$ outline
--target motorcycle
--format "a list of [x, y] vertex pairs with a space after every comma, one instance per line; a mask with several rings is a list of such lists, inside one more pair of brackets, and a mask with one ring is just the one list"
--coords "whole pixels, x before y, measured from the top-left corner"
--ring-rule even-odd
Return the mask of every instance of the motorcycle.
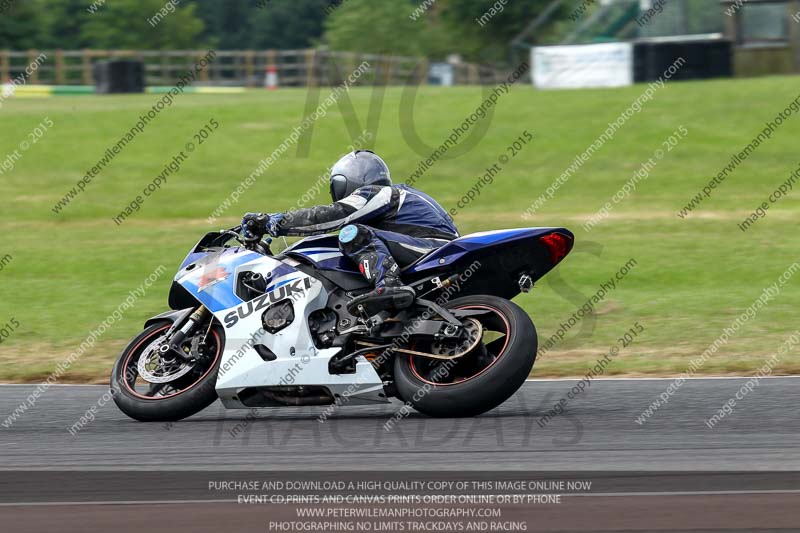
[[563, 228], [533, 228], [490, 231], [463, 236], [425, 255], [402, 269], [402, 279], [415, 290], [416, 298], [378, 311], [363, 304], [349, 312], [348, 302], [373, 289], [350, 260], [340, 252], [336, 235], [306, 237], [277, 254], [271, 253], [272, 240], [261, 235], [245, 239], [240, 226], [207, 234], [189, 252], [170, 286], [169, 311], [147, 320], [141, 333], [119, 354], [110, 378], [115, 403], [125, 414], [138, 421], [175, 421], [198, 413], [218, 399], [229, 409], [296, 406], [374, 405], [399, 399], [425, 415], [437, 417], [471, 417], [498, 407], [519, 389], [532, 371], [537, 351], [537, 332], [529, 316], [510, 299], [533, 288], [534, 284], [562, 261], [573, 248], [574, 234]]

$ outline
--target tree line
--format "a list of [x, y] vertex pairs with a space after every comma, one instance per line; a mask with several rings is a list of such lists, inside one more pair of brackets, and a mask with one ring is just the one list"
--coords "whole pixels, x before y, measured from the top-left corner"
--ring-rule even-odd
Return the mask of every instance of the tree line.
[[471, 61], [501, 62], [509, 57], [511, 40], [544, 10], [551, 0], [185, 0], [6, 0], [0, 15], [0, 49], [145, 49], [149, 50], [214, 48], [221, 49], [292, 49], [325, 46], [335, 50], [415, 56], [443, 59], [454, 52]]

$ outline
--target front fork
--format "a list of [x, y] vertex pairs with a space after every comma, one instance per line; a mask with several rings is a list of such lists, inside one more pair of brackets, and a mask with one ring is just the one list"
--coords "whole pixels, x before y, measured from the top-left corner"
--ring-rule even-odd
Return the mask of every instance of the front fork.
[[168, 333], [169, 342], [162, 345], [159, 350], [164, 356], [171, 352], [186, 361], [192, 361], [192, 355], [186, 353], [183, 349], [183, 345], [187, 337], [191, 336], [197, 326], [205, 321], [210, 316], [210, 312], [206, 307], [201, 305], [189, 317], [186, 321], [179, 329], [175, 330], [177, 324], [176, 322]]

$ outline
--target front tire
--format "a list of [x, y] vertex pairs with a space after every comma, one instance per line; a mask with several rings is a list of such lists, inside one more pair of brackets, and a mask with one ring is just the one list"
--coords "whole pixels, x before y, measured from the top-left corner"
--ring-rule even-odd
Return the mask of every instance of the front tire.
[[433, 417], [465, 417], [476, 416], [497, 407], [513, 395], [524, 383], [533, 367], [538, 347], [536, 330], [529, 316], [518, 306], [512, 302], [495, 296], [481, 295], [460, 298], [448, 303], [445, 307], [449, 309], [484, 310], [484, 314], [477, 316], [487, 335], [495, 333], [496, 338], [489, 340], [486, 336], [479, 346], [469, 354], [456, 361], [438, 361], [423, 357], [397, 354], [394, 364], [395, 379], [399, 397], [405, 399], [419, 412]]
[[[139, 373], [139, 359], [149, 353], [148, 348], [161, 339], [172, 324], [168, 322], [162, 322], [150, 326], [137, 336], [121, 353], [113, 369], [111, 377], [111, 387], [116, 405], [127, 415], [136, 420], [145, 422], [176, 421], [198, 413], [212, 404], [217, 398], [215, 387], [219, 366], [224, 345], [223, 329], [217, 325], [211, 327], [206, 338], [207, 343], [197, 362], [189, 371], [172, 381], [165, 383], [149, 383]], [[197, 335], [202, 338], [206, 333], [206, 328], [199, 328]]]

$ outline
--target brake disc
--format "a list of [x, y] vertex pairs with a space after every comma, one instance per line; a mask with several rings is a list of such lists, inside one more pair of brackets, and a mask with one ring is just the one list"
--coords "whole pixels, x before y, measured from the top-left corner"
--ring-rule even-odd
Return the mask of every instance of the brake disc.
[[141, 378], [150, 383], [168, 383], [176, 380], [182, 377], [192, 370], [194, 365], [187, 362], [177, 357], [171, 360], [163, 357], [159, 350], [165, 339], [162, 337], [153, 342], [147, 347], [139, 358], [137, 364], [137, 369]]

